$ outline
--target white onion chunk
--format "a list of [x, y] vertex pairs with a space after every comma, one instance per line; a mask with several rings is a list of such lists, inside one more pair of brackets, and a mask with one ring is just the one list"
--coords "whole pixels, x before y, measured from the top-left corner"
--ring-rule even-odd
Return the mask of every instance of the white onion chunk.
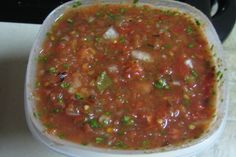
[[153, 60], [152, 56], [148, 53], [143, 51], [137, 50], [133, 50], [131, 53], [132, 57], [139, 60], [146, 62], [153, 62]]
[[113, 40], [118, 38], [119, 36], [118, 32], [111, 26], [103, 35], [103, 38], [106, 39]]
[[184, 62], [186, 66], [192, 69], [193, 69], [193, 67], [192, 60], [190, 59], [188, 59]]

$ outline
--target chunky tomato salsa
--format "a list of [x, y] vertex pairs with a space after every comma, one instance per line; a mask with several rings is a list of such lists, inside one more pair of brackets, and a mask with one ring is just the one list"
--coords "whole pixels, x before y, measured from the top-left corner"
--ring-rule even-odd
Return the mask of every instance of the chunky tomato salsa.
[[99, 4], [91, 6], [75, 7], [67, 10], [54, 24], [48, 32], [38, 59], [38, 65], [35, 92], [37, 99], [37, 112], [33, 113], [43, 123], [46, 132], [59, 138], [75, 142], [84, 145], [115, 149], [147, 149], [158, 148], [170, 145], [178, 145], [199, 137], [207, 130], [215, 114], [216, 76], [209, 45], [201, 30], [201, 22], [175, 10], [164, 10], [153, 8], [149, 6], [104, 4]]

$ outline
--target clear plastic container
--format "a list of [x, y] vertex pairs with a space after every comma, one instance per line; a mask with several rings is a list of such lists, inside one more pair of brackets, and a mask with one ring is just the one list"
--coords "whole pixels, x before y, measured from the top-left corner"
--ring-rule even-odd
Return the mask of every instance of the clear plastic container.
[[[186, 13], [194, 19], [198, 19], [201, 23], [201, 27], [210, 45], [214, 45], [212, 53], [214, 54], [214, 60], [216, 64], [217, 71], [221, 71], [224, 75], [223, 79], [217, 83], [218, 92], [216, 105], [217, 107], [216, 115], [215, 119], [210, 126], [208, 131], [199, 138], [179, 146], [171, 146], [149, 150], [115, 150], [92, 147], [93, 146], [84, 146], [70, 142], [71, 141], [62, 140], [46, 133], [39, 119], [35, 118], [33, 114], [36, 109], [35, 99], [32, 93], [33, 93], [35, 82], [35, 75], [37, 63], [35, 59], [39, 54], [42, 48], [41, 46], [45, 38], [48, 31], [57, 18], [61, 16], [65, 10], [71, 7], [74, 3], [74, 1], [68, 2], [60, 6], [51, 12], [42, 24], [33, 46], [30, 55], [27, 68], [25, 87], [25, 112], [28, 125], [30, 130], [36, 139], [37, 139], [52, 149], [68, 156], [93, 157], [91, 156], [104, 157], [121, 157], [129, 155], [129, 156], [152, 157], [156, 156], [161, 157], [189, 157], [194, 156], [204, 150], [205, 150], [215, 143], [220, 136], [224, 128], [226, 120], [228, 99], [227, 88], [227, 81], [222, 46], [217, 34], [211, 23], [203, 13], [191, 6], [180, 2], [164, 0], [140, 0], [138, 5], [149, 4], [158, 8], [169, 9], [177, 9], [178, 11]], [[127, 0], [116, 1], [118, 0], [101, 0], [100, 3], [127, 3]], [[82, 6], [93, 4], [94, 0], [81, 0]]]

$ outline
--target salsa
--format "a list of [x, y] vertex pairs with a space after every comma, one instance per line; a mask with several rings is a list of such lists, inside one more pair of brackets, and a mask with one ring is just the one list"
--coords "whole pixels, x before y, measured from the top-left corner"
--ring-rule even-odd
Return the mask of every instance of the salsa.
[[161, 10], [147, 5], [103, 4], [90, 5], [92, 6], [80, 7], [74, 6], [66, 11], [53, 25], [47, 34], [38, 58], [38, 63], [35, 92], [37, 99], [37, 111], [33, 114], [43, 123], [46, 132], [59, 138], [67, 140], [84, 145], [90, 145], [98, 147], [116, 149], [149, 149], [158, 148], [170, 145], [179, 145], [191, 140], [198, 138], [207, 130], [215, 115], [216, 83], [216, 74], [209, 45], [201, 30], [201, 22], [175, 10]]

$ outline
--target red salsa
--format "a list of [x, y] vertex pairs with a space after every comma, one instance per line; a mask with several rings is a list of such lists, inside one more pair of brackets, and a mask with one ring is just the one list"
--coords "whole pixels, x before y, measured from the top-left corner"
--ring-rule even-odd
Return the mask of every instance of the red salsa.
[[161, 10], [148, 6], [100, 4], [97, 5], [68, 9], [54, 24], [47, 34], [38, 59], [37, 79], [35, 91], [37, 98], [37, 111], [33, 114], [39, 118], [48, 133], [79, 144], [115, 149], [148, 149], [157, 148], [169, 145], [178, 145], [199, 137], [207, 130], [215, 114], [216, 74], [208, 43], [201, 30], [201, 23], [197, 20], [193, 20], [183, 13], [172, 10]]

